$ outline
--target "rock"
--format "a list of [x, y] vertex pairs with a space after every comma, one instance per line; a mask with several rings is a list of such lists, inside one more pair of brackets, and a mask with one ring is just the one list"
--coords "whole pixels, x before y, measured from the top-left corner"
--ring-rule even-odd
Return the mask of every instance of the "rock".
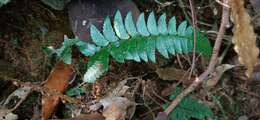
[[123, 17], [124, 16], [131, 10], [134, 18], [136, 20], [139, 14], [139, 11], [135, 4], [132, 1], [128, 0], [74, 0], [69, 3], [68, 7], [68, 11], [70, 23], [75, 36], [77, 36], [82, 40], [89, 42], [91, 42], [89, 31], [91, 24], [93, 24], [100, 30], [102, 30], [103, 22], [103, 20], [107, 17], [105, 16], [110, 16], [112, 18], [117, 10], [121, 10], [120, 11]]

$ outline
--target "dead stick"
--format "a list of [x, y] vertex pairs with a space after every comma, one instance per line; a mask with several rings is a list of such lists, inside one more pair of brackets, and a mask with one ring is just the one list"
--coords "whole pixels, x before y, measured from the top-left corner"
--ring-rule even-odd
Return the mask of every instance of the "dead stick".
[[[223, 36], [225, 31], [225, 28], [229, 20], [229, 8], [222, 6], [223, 7], [222, 16], [221, 25], [219, 31], [219, 32], [215, 41], [214, 47], [213, 49], [213, 53], [208, 67], [205, 72], [200, 75], [192, 84], [176, 97], [176, 99], [172, 101], [172, 102], [164, 112], [167, 115], [169, 115], [171, 111], [175, 108], [182, 99], [196, 88], [199, 84], [203, 82], [203, 80], [207, 78], [207, 77], [214, 69], [214, 68], [218, 61], [217, 62], [218, 54], [219, 50], [221, 45]], [[228, 4], [228, 0], [224, 0], [222, 1], [226, 4]]]
[[189, 0], [190, 7], [192, 15], [192, 20], [193, 34], [194, 35], [193, 38], [193, 55], [191, 69], [189, 76], [189, 81], [191, 78], [192, 74], [195, 67], [195, 63], [196, 59], [195, 61], [196, 57], [196, 28], [197, 26], [196, 21], [196, 17], [194, 11], [195, 13], [195, 10], [193, 6], [193, 0]]

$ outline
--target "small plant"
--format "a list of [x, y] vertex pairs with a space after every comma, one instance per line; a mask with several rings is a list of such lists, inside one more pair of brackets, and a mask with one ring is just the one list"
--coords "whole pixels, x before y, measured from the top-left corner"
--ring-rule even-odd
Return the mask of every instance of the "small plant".
[[[156, 62], [156, 58], [155, 54], [156, 50], [163, 56], [166, 58], [169, 58], [169, 54], [175, 55], [176, 54], [186, 54], [193, 51], [193, 30], [191, 26], [187, 26], [187, 21], [181, 22], [179, 26], [177, 26], [175, 17], [172, 17], [167, 25], [166, 18], [166, 14], [162, 14], [159, 18], [157, 22], [155, 16], [153, 12], [150, 13], [148, 17], [147, 22], [145, 22], [144, 13], [141, 13], [135, 25], [133, 21], [131, 11], [125, 16], [124, 23], [120, 12], [118, 10], [114, 17], [113, 25], [109, 17], [106, 18], [103, 25], [103, 29], [102, 34], [93, 24], [90, 29], [90, 33], [92, 40], [94, 44], [88, 43], [82, 41], [77, 38], [71, 39], [65, 37], [61, 48], [57, 49], [52, 49], [53, 53], [56, 53], [65, 63], [70, 64], [71, 62], [71, 47], [74, 45], [78, 47], [81, 53], [86, 56], [90, 56], [88, 63], [88, 69], [84, 76], [84, 81], [87, 82], [92, 83], [104, 73], [109, 70], [109, 56], [112, 56], [113, 59], [121, 63], [122, 63], [126, 60], [133, 60], [139, 62], [142, 60], [146, 62], [151, 61], [155, 63]], [[201, 32], [197, 32], [196, 52], [209, 57], [211, 54], [212, 49], [208, 40]]]
[[[191, 96], [186, 96], [176, 107], [169, 115], [170, 120], [190, 120], [191, 118], [201, 120], [206, 120], [204, 119], [209, 118], [213, 120], [214, 120], [218, 119], [216, 117], [209, 107], [205, 105], [197, 100], [190, 97]], [[169, 99], [172, 100], [174, 100], [179, 93], [181, 93], [182, 89], [179, 87], [177, 87], [170, 97]], [[167, 104], [165, 104], [164, 107], [165, 108], [169, 105]]]

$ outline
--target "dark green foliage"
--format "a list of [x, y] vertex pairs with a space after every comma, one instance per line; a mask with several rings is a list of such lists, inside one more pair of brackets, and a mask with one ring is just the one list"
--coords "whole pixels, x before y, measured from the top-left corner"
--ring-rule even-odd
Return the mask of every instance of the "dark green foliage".
[[80, 87], [75, 87], [73, 88], [69, 88], [71, 89], [67, 90], [65, 94], [68, 96], [72, 96], [79, 95], [85, 92], [84, 88]]
[[[110, 18], [106, 18], [103, 25], [103, 29], [102, 34], [93, 24], [90, 28], [90, 33], [92, 40], [95, 44], [85, 43], [77, 39], [71, 39], [65, 38], [63, 46], [56, 51], [59, 57], [64, 60], [65, 63], [70, 64], [71, 62], [71, 46], [74, 45], [78, 46], [80, 51], [86, 56], [91, 56], [88, 65], [89, 69], [93, 70], [98, 68], [100, 73], [97, 71], [93, 72], [99, 74], [104, 72], [108, 70], [109, 58], [110, 55], [118, 62], [122, 63], [126, 60], [133, 60], [138, 62], [143, 61], [147, 62], [149, 61], [156, 62], [155, 51], [157, 51], [166, 58], [169, 58], [169, 55], [182, 54], [186, 54], [193, 51], [193, 31], [191, 26], [187, 26], [187, 21], [182, 22], [177, 28], [175, 16], [169, 20], [168, 26], [166, 20], [166, 14], [162, 14], [159, 18], [157, 22], [154, 13], [152, 12], [148, 15], [147, 23], [145, 22], [144, 13], [141, 13], [135, 25], [133, 21], [131, 12], [129, 12], [123, 22], [123, 19], [120, 12], [118, 10], [114, 18], [113, 24], [111, 23]], [[197, 35], [197, 53], [201, 53], [205, 56], [210, 56], [212, 49], [207, 38], [202, 34], [198, 32]], [[86, 82], [94, 82], [99, 76], [88, 70], [85, 75], [84, 80]]]
[[1, 8], [4, 4], [5, 5], [11, 1], [12, 0], [0, 0], [0, 6]]
[[[212, 118], [210, 119], [215, 120], [217, 119], [215, 115], [213, 113], [210, 108], [197, 100], [194, 99], [189, 96], [186, 96], [175, 108], [170, 114], [169, 116], [170, 120], [191, 120], [189, 119], [193, 118], [201, 120], [206, 120], [208, 118]], [[170, 100], [174, 100], [178, 94], [182, 91], [181, 88], [177, 87], [175, 91], [174, 91], [170, 97]], [[168, 106], [168, 104], [165, 104], [164, 107]]]

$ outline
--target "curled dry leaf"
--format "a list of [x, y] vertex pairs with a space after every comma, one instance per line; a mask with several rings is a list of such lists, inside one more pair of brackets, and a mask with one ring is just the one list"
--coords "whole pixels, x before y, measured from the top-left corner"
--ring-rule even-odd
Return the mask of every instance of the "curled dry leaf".
[[254, 65], [257, 59], [258, 53], [259, 55], [259, 50], [256, 46], [256, 36], [253, 29], [252, 25], [250, 23], [250, 17], [245, 8], [244, 7], [244, 0], [230, 0], [231, 12], [231, 19], [233, 22], [234, 23], [233, 34], [232, 42], [235, 44], [234, 48], [237, 53], [239, 56], [239, 61], [246, 66], [247, 70], [246, 73], [247, 77], [249, 77], [250, 78], [252, 74]]
[[[75, 75], [75, 71], [72, 65], [69, 65], [62, 62], [58, 62], [55, 66], [50, 74], [47, 79], [46, 82], [43, 87], [45, 88], [43, 89], [47, 89], [50, 91], [54, 91], [59, 93], [63, 93], [67, 87], [70, 80], [74, 79]], [[59, 96], [50, 94], [52, 93], [45, 93], [50, 95], [43, 95], [42, 100], [42, 118], [43, 120], [47, 120], [51, 115], [54, 111], [56, 107], [60, 100]]]
[[206, 87], [208, 88], [212, 88], [217, 84], [221, 77], [224, 73], [225, 72], [228, 70], [233, 69], [231, 68], [235, 67], [235, 65], [225, 64], [223, 64], [217, 67], [216, 68], [214, 72], [212, 74], [212, 78], [206, 81]]

